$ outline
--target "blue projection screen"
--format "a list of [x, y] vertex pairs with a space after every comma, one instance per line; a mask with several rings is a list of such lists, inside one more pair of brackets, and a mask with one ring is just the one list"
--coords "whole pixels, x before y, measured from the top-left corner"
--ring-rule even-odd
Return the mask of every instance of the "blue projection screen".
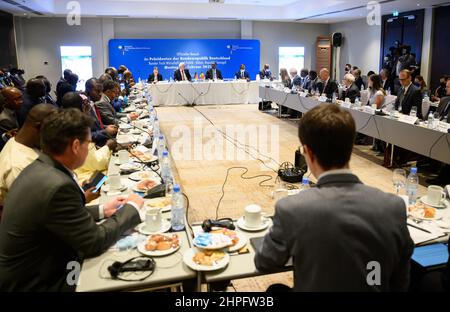
[[121, 65], [125, 65], [131, 70], [136, 81], [140, 78], [145, 80], [153, 70], [153, 66], [158, 66], [159, 72], [163, 75], [163, 79], [168, 80], [171, 76], [173, 79], [173, 72], [177, 69], [180, 62], [184, 62], [189, 70], [193, 79], [196, 72], [200, 77], [201, 71], [205, 74], [213, 61], [217, 62], [217, 68], [221, 70], [224, 79], [229, 78], [234, 78], [234, 74], [239, 70], [240, 64], [244, 64], [252, 79], [254, 78], [259, 71], [260, 53], [260, 40], [220, 39], [111, 39], [109, 42], [109, 64], [117, 68]]

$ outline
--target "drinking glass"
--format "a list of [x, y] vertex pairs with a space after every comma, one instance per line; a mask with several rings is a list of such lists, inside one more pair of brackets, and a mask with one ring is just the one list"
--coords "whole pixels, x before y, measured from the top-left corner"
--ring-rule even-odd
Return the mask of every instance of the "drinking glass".
[[417, 107], [413, 106], [415, 107], [412, 107], [410, 112], [410, 116], [415, 117], [417, 117]]
[[395, 169], [393, 172], [393, 179], [392, 177], [393, 184], [396, 190], [396, 194], [398, 195], [401, 188], [405, 187], [406, 181], [406, 171], [402, 169]]

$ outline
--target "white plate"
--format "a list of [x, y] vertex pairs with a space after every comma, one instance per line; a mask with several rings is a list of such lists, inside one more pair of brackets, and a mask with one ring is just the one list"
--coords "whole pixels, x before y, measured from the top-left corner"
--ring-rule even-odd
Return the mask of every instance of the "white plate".
[[130, 162], [132, 163], [128, 163], [122, 164], [119, 166], [119, 169], [122, 171], [136, 171], [142, 169], [142, 164], [137, 164], [139, 163]]
[[248, 227], [245, 223], [244, 217], [242, 217], [238, 219], [236, 223], [238, 227], [244, 230], [249, 231], [261, 231], [265, 229], [269, 226], [270, 222], [269, 218], [263, 217], [262, 216], [262, 221], [260, 226], [258, 227]]
[[137, 162], [148, 163], [146, 164], [154, 162], [158, 160], [158, 157], [149, 153], [143, 156], [139, 156], [139, 158], [135, 156], [130, 156], [130, 158], [135, 159]]
[[[115, 191], [122, 192], [126, 190], [128, 187], [126, 186], [128, 185], [122, 184], [120, 188], [118, 189], [111, 190], [111, 191]], [[107, 184], [102, 187], [102, 190], [107, 193], [108, 192], [110, 191], [110, 185], [108, 184]]]
[[192, 269], [196, 271], [214, 271], [220, 269], [221, 269], [227, 266], [230, 260], [230, 257], [228, 253], [225, 253], [224, 258], [221, 259], [211, 266], [204, 265], [200, 265], [194, 262], [193, 259], [194, 256], [199, 250], [193, 248], [188, 250], [184, 253], [183, 258], [184, 263]]
[[[141, 189], [137, 187], [137, 183], [138, 184], [137, 182], [132, 188], [133, 191], [141, 193], [145, 193], [149, 190], [145, 189]], [[162, 183], [160, 182], [159, 178], [145, 178], [150, 180], [154, 182], [155, 182], [155, 186], [159, 185], [160, 184]]]
[[442, 215], [440, 211], [437, 209], [435, 209], [436, 211], [434, 218], [425, 218], [423, 215], [420, 208], [416, 211], [409, 211], [408, 214], [414, 218], [422, 220], [437, 220], [442, 219]]
[[232, 245], [232, 241], [231, 238], [223, 234], [209, 234], [211, 235], [222, 236], [223, 240], [223, 241], [219, 243], [215, 243], [214, 245], [208, 245], [206, 246], [198, 244], [197, 241], [196, 241], [199, 235], [205, 235], [205, 233], [203, 232], [201, 233], [200, 233], [194, 238], [193, 242], [194, 246], [195, 246], [201, 249], [215, 250], [222, 249], [228, 247]]
[[119, 125], [119, 129], [128, 129], [133, 128], [133, 126], [129, 124], [125, 123], [120, 123]]
[[[159, 179], [158, 175], [155, 172], [151, 171], [137, 171], [139, 172], [134, 172], [131, 174], [130, 174], [128, 178], [134, 181], [140, 181], [143, 179], [149, 178], [152, 179]], [[147, 176], [142, 176], [145, 175]]]
[[179, 240], [179, 243], [177, 247], [175, 248], [171, 247], [170, 249], [166, 250], [158, 250], [150, 251], [145, 249], [145, 245], [147, 244], [148, 238], [147, 240], [137, 245], [137, 247], [138, 251], [145, 255], [152, 256], [156, 256], [154, 257], [160, 256], [164, 256], [169, 255], [175, 252], [180, 249], [181, 242]]
[[136, 142], [139, 140], [134, 136], [132, 135], [117, 135], [117, 136], [116, 140], [118, 144], [124, 144]]
[[437, 205], [429, 203], [427, 199], [427, 195], [420, 197], [420, 201], [426, 205], [437, 208], [444, 209], [448, 206], [449, 202], [445, 199], [443, 201], [442, 200], [440, 205]]
[[[157, 198], [145, 199], [144, 202], [144, 208], [148, 209], [153, 208], [158, 208], [156, 207], [149, 206], [150, 203], [155, 203], [159, 201], [165, 200], [165, 197], [159, 197]], [[169, 204], [160, 208], [161, 212], [167, 212], [171, 210], [171, 202], [169, 199]]]
[[242, 233], [238, 232], [237, 231], [237, 236], [239, 239], [239, 240], [235, 245], [231, 246], [228, 248], [228, 252], [233, 252], [238, 251], [246, 245], [248, 241], [247, 237]]
[[170, 230], [171, 226], [171, 224], [169, 220], [165, 219], [162, 220], [162, 225], [160, 230], [155, 232], [151, 232], [145, 229], [146, 224], [145, 223], [145, 222], [142, 223], [137, 226], [137, 229], [140, 233], [145, 235], [160, 234], [164, 233]]

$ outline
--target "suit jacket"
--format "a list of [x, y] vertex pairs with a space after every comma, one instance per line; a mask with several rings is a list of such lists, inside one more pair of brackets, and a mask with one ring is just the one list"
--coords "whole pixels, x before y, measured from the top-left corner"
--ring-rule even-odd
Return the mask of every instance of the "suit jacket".
[[7, 108], [4, 108], [2, 112], [0, 114], [0, 135], [11, 130], [20, 128], [17, 120], [17, 116], [15, 111]]
[[301, 79], [303, 78], [298, 75], [296, 75], [292, 80], [292, 85], [297, 87], [299, 88], [303, 87], [303, 85], [305, 81]]
[[334, 93], [338, 92], [338, 86], [336, 82], [330, 78], [327, 83], [324, 91], [324, 83], [325, 82], [321, 81], [316, 84], [316, 86], [321, 94], [324, 93], [328, 98], [332, 98]]
[[392, 95], [393, 93], [394, 95], [394, 81], [392, 79], [388, 78], [385, 82], [381, 81], [382, 83], [382, 88], [387, 92], [389, 89]]
[[[205, 80], [206, 79], [212, 80], [214, 78], [213, 75], [213, 71], [214, 70], [210, 69], [206, 72]], [[223, 78], [220, 70], [218, 69], [216, 69], [216, 73], [217, 79], [222, 80], [223, 80]]]
[[250, 79], [250, 77], [248, 71], [244, 70], [244, 76], [243, 78], [241, 77], [241, 73], [240, 70], [236, 72], [235, 75], [236, 79], [245, 79]]
[[[407, 291], [409, 282], [410, 258], [414, 245], [410, 237], [406, 223], [406, 208], [402, 199], [396, 196], [365, 185], [354, 174], [332, 174], [320, 178], [315, 188], [303, 191], [297, 195], [289, 196], [277, 202], [272, 227], [265, 237], [261, 247], [256, 253], [255, 264], [259, 271], [271, 272], [283, 268], [290, 257], [293, 257], [295, 291]], [[368, 263], [376, 260], [380, 265], [380, 285], [369, 286], [367, 280], [369, 271]]]
[[17, 115], [18, 123], [21, 128], [25, 121], [29, 111], [36, 105], [41, 103], [45, 103], [43, 98], [32, 98], [27, 92], [23, 92], [23, 103], [20, 110]]
[[365, 88], [364, 79], [363, 81], [362, 77], [358, 77], [355, 81], [356, 82], [354, 82], [356, 86], [357, 86], [360, 91], [363, 86], [363, 90]]
[[273, 78], [270, 71], [266, 71], [262, 70], [259, 73], [260, 79], [273, 79]]
[[[155, 81], [155, 77], [154, 73], [151, 73], [148, 78], [148, 81], [146, 82], [150, 83]], [[163, 79], [162, 75], [159, 72], [157, 75], [157, 81], [162, 81]]]
[[417, 117], [423, 120], [422, 111], [422, 95], [420, 89], [413, 84], [411, 84], [406, 93], [407, 94], [403, 94], [403, 88], [398, 90], [397, 98], [395, 102], [395, 108], [397, 111], [401, 105], [401, 112], [404, 114], [409, 114], [413, 106], [417, 107]]
[[346, 90], [342, 92], [342, 96], [341, 99], [344, 100], [346, 99], [344, 98], [349, 98], [352, 104], [353, 103], [354, 103], [356, 99], [356, 97], [360, 97], [360, 88], [359, 90], [355, 83], [351, 83], [353, 84]]
[[450, 96], [446, 96], [441, 99], [438, 106], [437, 111], [439, 113], [439, 117], [441, 120], [445, 118], [447, 118], [447, 122], [450, 122], [450, 119], [448, 119], [450, 116]]
[[67, 274], [71, 271], [65, 267], [71, 261], [81, 261], [86, 258], [98, 256], [116, 242], [124, 232], [140, 223], [139, 214], [135, 208], [127, 204], [115, 214], [98, 226], [92, 217], [84, 207], [84, 197], [83, 193], [67, 169], [47, 155], [42, 154], [39, 158], [26, 168], [22, 172], [12, 185], [11, 189], [5, 201], [0, 229], [0, 291], [51, 291], [72, 290], [66, 283]]
[[[182, 81], [182, 77], [180, 69], [177, 69], [174, 73], [174, 80], [177, 81]], [[192, 79], [188, 69], [186, 69], [184, 70], [186, 78], [189, 81], [193, 80]]]
[[118, 118], [126, 116], [126, 114], [116, 112], [114, 108], [111, 103], [110, 99], [104, 94], [102, 94], [102, 96], [100, 100], [94, 103], [95, 106], [99, 111], [102, 123], [106, 126], [107, 125], [113, 125], [117, 124], [117, 122], [116, 118]]
[[107, 141], [110, 137], [106, 131], [106, 130], [102, 129], [98, 118], [93, 108], [90, 111], [90, 115], [94, 121], [92, 125], [91, 132], [92, 140], [97, 146], [101, 147], [105, 145]]
[[304, 81], [303, 88], [306, 90], [311, 91], [311, 90], [315, 91], [318, 82], [318, 78], [312, 79], [309, 78], [309, 75], [308, 78], [305, 82]]

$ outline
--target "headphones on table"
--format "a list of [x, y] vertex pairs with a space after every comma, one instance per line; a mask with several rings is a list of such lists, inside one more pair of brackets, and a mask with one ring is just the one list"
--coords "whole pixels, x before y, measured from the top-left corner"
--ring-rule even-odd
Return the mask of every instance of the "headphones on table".
[[226, 228], [232, 230], [236, 229], [235, 228], [235, 224], [234, 226], [233, 221], [231, 218], [220, 218], [222, 219], [214, 220], [208, 219], [203, 221], [202, 226], [203, 231], [205, 232], [209, 232], [211, 231], [213, 227], [219, 227]]

